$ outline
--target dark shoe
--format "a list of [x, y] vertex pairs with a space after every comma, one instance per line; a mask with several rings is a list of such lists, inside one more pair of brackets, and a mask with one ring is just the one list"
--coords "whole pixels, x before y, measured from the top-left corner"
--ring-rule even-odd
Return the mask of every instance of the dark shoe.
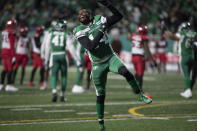
[[63, 97], [65, 96], [61, 96], [60, 99], [61, 102], [66, 102], [67, 100], [67, 99]]
[[52, 102], [56, 102], [57, 100], [57, 95], [58, 94], [54, 93], [52, 98]]

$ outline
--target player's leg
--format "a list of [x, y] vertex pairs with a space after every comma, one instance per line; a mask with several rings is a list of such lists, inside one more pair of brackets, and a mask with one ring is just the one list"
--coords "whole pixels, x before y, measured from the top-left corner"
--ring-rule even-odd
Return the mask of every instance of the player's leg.
[[42, 58], [41, 58], [39, 54], [38, 59], [38, 65], [40, 68], [40, 88], [41, 90], [45, 89], [44, 80], [44, 73], [45, 71]]
[[38, 64], [38, 58], [36, 57], [38, 57], [36, 53], [33, 53], [33, 66], [31, 74], [29, 83], [27, 84], [30, 86], [34, 86], [33, 81], [34, 81], [34, 77], [37, 70]]
[[18, 91], [18, 88], [15, 88], [12, 84], [12, 74], [13, 68], [12, 61], [12, 57], [8, 57], [7, 60], [8, 69], [7, 67], [8, 70], [7, 75], [7, 84], [5, 90], [8, 91]]
[[6, 76], [7, 72], [8, 68], [7, 70], [6, 57], [5, 59], [2, 55], [2, 59], [3, 69], [1, 73], [1, 79], [0, 90], [2, 90], [3, 89]]
[[61, 68], [60, 66], [61, 70], [61, 93], [60, 100], [61, 102], [65, 102], [66, 101], [65, 97], [65, 93], [67, 85], [67, 61], [65, 55], [60, 56], [62, 57], [61, 60], [62, 58], [61, 63]]
[[89, 90], [90, 90], [91, 77], [91, 70], [87, 69], [87, 76], [86, 81], [87, 79], [87, 84], [86, 89]]
[[107, 78], [108, 68], [107, 70], [108, 66], [107, 64], [103, 64], [95, 65], [93, 63], [92, 72], [92, 77], [94, 86], [96, 91], [97, 99], [96, 104], [97, 114], [99, 125], [100, 128], [104, 128], [104, 109], [105, 93], [105, 89]]
[[56, 102], [57, 100], [57, 88], [56, 90], [58, 75], [58, 70], [60, 69], [60, 65], [57, 60], [57, 56], [53, 55], [52, 61], [53, 63], [52, 62], [51, 73], [51, 80], [50, 78], [51, 82], [52, 94], [53, 95], [52, 102]]
[[197, 61], [195, 61], [192, 68], [192, 70], [191, 74], [192, 72], [191, 77], [191, 89], [193, 89], [196, 79], [197, 75]]
[[85, 56], [82, 57], [81, 55], [81, 66], [79, 67], [76, 62], [77, 61], [74, 62], [76, 67], [75, 79], [75, 83], [72, 89], [72, 92], [75, 93], [83, 93], [84, 92], [84, 88], [82, 86], [83, 77], [84, 73], [84, 65], [85, 61], [83, 57]]
[[20, 64], [20, 56], [18, 55], [16, 55], [16, 61], [14, 65], [12, 78], [12, 82], [14, 85], [15, 81], [15, 80], [18, 68]]
[[22, 69], [20, 83], [22, 86], [25, 74], [25, 68], [27, 64], [28, 59], [27, 55], [24, 55], [22, 59]]
[[180, 93], [180, 95], [186, 98], [188, 98], [192, 97], [191, 86], [190, 74], [192, 66], [192, 65], [190, 61], [190, 57], [184, 56], [186, 57], [182, 57], [181, 62], [181, 68], [184, 75], [184, 77], [185, 87], [186, 87], [184, 92]]
[[143, 91], [142, 87], [143, 85], [143, 77], [145, 69], [145, 60], [143, 56], [137, 56], [137, 60], [136, 65], [137, 69], [136, 67], [136, 75], [135, 76], [137, 81], [138, 81], [140, 89]]
[[152, 99], [149, 98], [143, 95], [143, 93], [140, 88], [135, 78], [131, 72], [127, 69], [119, 58], [120, 57], [114, 56], [110, 59], [109, 64], [109, 70], [112, 72], [117, 73], [121, 75], [126, 78], [127, 81], [131, 88], [133, 89], [134, 93], [139, 95], [139, 99], [142, 101], [143, 101], [148, 104], [152, 102]]
[[37, 69], [37, 67], [33, 66], [31, 73], [30, 80], [28, 84], [30, 86], [34, 86], [33, 81], [34, 81], [34, 77]]

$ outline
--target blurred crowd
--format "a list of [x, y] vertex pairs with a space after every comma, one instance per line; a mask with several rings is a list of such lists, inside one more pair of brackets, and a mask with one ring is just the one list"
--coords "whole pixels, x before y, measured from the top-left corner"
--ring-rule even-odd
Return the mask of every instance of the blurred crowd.
[[[154, 34], [159, 33], [159, 29], [158, 27], [161, 23], [161, 21], [165, 21], [167, 26], [175, 31], [179, 24], [186, 19], [192, 18], [194, 22], [194, 26], [197, 27], [197, 21], [196, 23], [197, 15], [194, 10], [197, 8], [197, 2], [194, 0], [185, 0], [187, 1], [182, 0], [177, 2], [177, 0], [171, 1], [173, 0], [148, 0], [150, 1], [144, 0], [113, 0], [113, 4], [119, 8], [124, 14], [124, 18], [121, 23], [119, 23], [121, 29], [122, 27], [125, 31], [129, 30], [134, 32], [138, 24], [145, 24], [149, 27], [149, 31]], [[33, 28], [39, 25], [46, 25], [48, 22], [61, 17], [66, 19], [72, 22], [71, 26], [76, 25], [77, 11], [81, 8], [89, 8], [93, 13], [100, 13], [105, 14], [107, 11], [104, 9], [98, 9], [98, 4], [93, 0], [80, 1], [74, 0], [55, 0], [57, 1], [49, 0], [28, 0], [28, 2], [24, 0], [2, 0], [0, 10], [0, 30], [8, 19], [12, 18], [17, 20], [19, 25], [24, 25]]]

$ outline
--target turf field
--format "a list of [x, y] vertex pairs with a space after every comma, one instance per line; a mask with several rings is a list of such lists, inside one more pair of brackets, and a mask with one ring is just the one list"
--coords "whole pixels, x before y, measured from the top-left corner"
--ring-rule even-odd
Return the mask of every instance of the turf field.
[[[108, 76], [106, 104], [105, 109], [105, 123], [107, 131], [197, 131], [197, 83], [195, 86], [193, 92], [193, 99], [184, 99], [178, 94], [183, 91], [184, 86], [183, 77], [179, 74], [175, 73], [159, 74], [150, 74], [146, 73], [144, 80], [144, 91], [153, 95], [153, 103], [149, 105], [145, 105], [137, 100], [137, 96], [133, 94], [127, 83], [121, 76], [110, 73]], [[27, 85], [30, 75], [30, 67], [28, 67], [25, 78], [25, 82], [23, 86], [19, 85], [20, 71], [18, 71], [16, 85], [20, 90], [17, 92], [10, 92], [0, 91], [0, 131], [98, 131], [98, 122], [97, 124], [95, 101], [96, 101], [95, 92], [93, 86], [91, 87], [91, 91], [83, 94], [72, 94], [71, 91], [74, 81], [74, 70], [69, 68], [68, 79], [68, 84], [66, 96], [68, 101], [64, 103], [61, 102], [53, 103], [51, 101], [52, 94], [50, 88], [42, 91], [37, 86], [33, 87], [28, 87]], [[39, 73], [37, 71], [35, 81], [38, 81], [39, 77]]]

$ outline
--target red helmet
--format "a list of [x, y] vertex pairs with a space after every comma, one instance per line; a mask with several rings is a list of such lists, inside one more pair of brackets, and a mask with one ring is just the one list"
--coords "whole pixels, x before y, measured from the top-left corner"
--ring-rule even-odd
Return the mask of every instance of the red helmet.
[[6, 27], [12, 27], [16, 26], [17, 22], [15, 19], [11, 19], [6, 22]]
[[26, 34], [28, 31], [28, 27], [24, 26], [22, 27], [21, 27], [19, 31], [20, 31], [21, 34]]
[[143, 25], [140, 25], [139, 27], [138, 25], [137, 32], [143, 35], [147, 34], [147, 26]]
[[36, 33], [41, 34], [43, 32], [44, 28], [44, 26], [39, 26], [37, 27], [36, 28]]

